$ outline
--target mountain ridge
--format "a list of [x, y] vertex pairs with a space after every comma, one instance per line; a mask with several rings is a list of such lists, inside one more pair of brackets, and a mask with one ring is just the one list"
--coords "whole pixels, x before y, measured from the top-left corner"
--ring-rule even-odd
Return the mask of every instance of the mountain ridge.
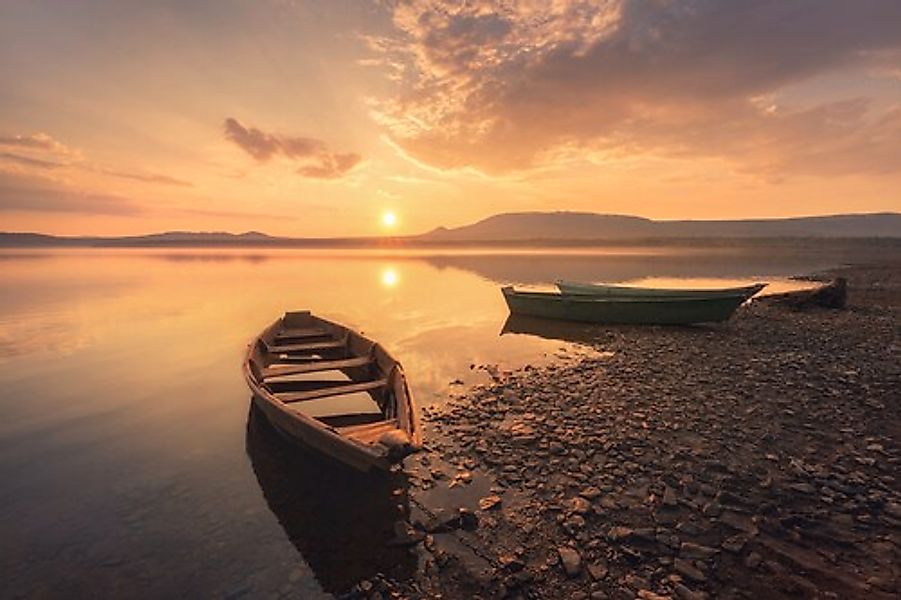
[[407, 236], [336, 237], [332, 238], [272, 236], [258, 231], [235, 233], [220, 231], [173, 231], [133, 236], [61, 236], [32, 232], [0, 232], [0, 247], [168, 247], [187, 246], [360, 247], [390, 243], [434, 245], [445, 243], [514, 243], [537, 242], [570, 244], [583, 242], [599, 243], [632, 240], [811, 238], [901, 238], [901, 213], [888, 212], [763, 219], [723, 220], [654, 220], [637, 216], [568, 211], [500, 213], [471, 224], [455, 228], [439, 227], [423, 234]]
[[901, 237], [901, 214], [889, 212], [760, 219], [714, 220], [654, 220], [638, 216], [564, 211], [549, 212], [519, 212], [494, 215], [472, 224], [456, 228], [436, 228], [423, 236], [430, 239], [480, 241], [560, 239], [577, 240], [647, 238], [728, 237]]

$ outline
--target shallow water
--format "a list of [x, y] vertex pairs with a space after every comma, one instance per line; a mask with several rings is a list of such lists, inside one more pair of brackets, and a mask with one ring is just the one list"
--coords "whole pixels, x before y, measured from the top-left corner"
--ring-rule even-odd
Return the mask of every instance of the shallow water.
[[762, 279], [792, 286], [786, 277], [881, 253], [861, 246], [826, 252], [816, 247], [789, 247], [761, 253], [759, 249], [634, 248], [601, 250], [444, 252], [255, 250], [128, 250], [0, 251], [0, 481], [3, 595], [168, 597], [251, 596], [314, 597], [380, 569], [395, 568], [400, 576], [414, 568], [405, 554], [384, 550], [394, 519], [408, 511], [404, 478], [359, 481], [334, 472], [315, 459], [294, 451], [254, 417], [239, 367], [247, 341], [286, 309], [305, 309], [364, 331], [390, 349], [403, 363], [420, 405], [439, 403], [458, 387], [488, 379], [482, 364], [508, 370], [587, 352], [578, 342], [587, 328], [510, 327], [498, 285], [510, 283], [545, 286], [557, 278], [676, 285], [735, 285]]

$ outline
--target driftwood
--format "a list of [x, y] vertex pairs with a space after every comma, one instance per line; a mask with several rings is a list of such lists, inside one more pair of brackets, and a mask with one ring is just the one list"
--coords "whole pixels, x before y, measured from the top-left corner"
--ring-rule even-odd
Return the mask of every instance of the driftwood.
[[799, 310], [811, 307], [821, 307], [833, 309], [844, 309], [847, 302], [847, 282], [845, 278], [839, 277], [828, 283], [816, 288], [808, 290], [802, 290], [769, 296], [769, 300]]

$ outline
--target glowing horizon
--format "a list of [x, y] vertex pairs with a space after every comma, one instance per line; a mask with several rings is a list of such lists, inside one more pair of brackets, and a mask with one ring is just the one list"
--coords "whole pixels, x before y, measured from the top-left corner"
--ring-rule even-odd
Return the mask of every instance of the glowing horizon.
[[172, 230], [249, 231], [303, 237], [411, 234], [468, 224], [501, 212], [565, 210], [633, 215], [659, 220], [761, 218], [901, 210], [901, 3], [880, 0], [820, 2], [814, 10], [801, 3], [648, 3], [637, 0], [507, 3], [368, 2], [364, 1], [224, 3], [201, 0], [169, 6], [138, 2], [37, 1], [0, 6], [0, 229], [68, 235], [130, 235]]

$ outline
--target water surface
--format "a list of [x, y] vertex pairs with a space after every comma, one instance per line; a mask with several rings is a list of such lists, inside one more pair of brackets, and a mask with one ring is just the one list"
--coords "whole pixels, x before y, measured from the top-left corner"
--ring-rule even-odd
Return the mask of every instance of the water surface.
[[[5, 595], [157, 597], [264, 596], [311, 597], [338, 590], [349, 581], [392, 565], [400, 576], [414, 568], [406, 558], [384, 550], [393, 521], [408, 510], [404, 480], [358, 481], [334, 474], [314, 458], [295, 453], [253, 416], [239, 366], [247, 341], [285, 310], [306, 309], [363, 331], [389, 348], [403, 363], [421, 406], [441, 402], [461, 385], [486, 379], [484, 367], [512, 369], [586, 351], [577, 343], [509, 326], [499, 284], [549, 285], [557, 278], [595, 281], [717, 285], [769, 280], [785, 285], [786, 277], [881, 253], [865, 247], [828, 251], [815, 247], [794, 247], [763, 253], [758, 249], [695, 249], [684, 247], [549, 251], [445, 251], [441, 252], [266, 250], [84, 250], [0, 252], [0, 476], [2, 567]], [[346, 498], [362, 499], [366, 510]]]

